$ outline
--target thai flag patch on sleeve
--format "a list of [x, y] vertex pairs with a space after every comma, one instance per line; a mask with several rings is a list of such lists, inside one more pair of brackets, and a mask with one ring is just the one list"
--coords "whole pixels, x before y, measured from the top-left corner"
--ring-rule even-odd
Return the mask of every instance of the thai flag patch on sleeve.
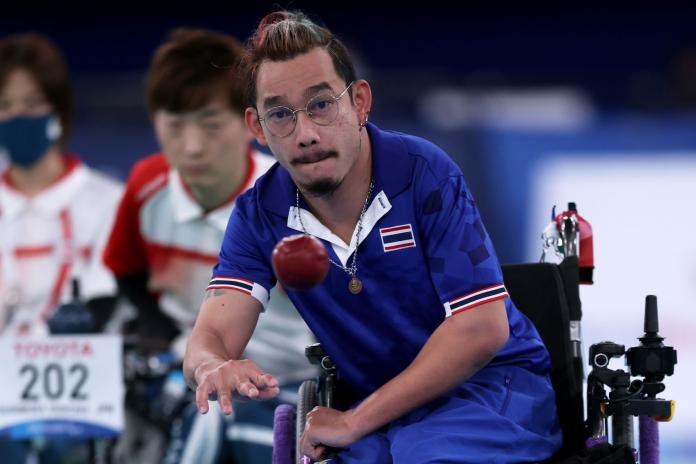
[[252, 281], [244, 279], [218, 276], [214, 276], [211, 280], [206, 290], [213, 289], [229, 289], [239, 291], [251, 295], [254, 285]]
[[499, 284], [481, 289], [475, 291], [455, 298], [445, 303], [446, 316], [448, 317], [455, 314], [480, 305], [486, 303], [508, 297], [507, 290], [503, 284]]
[[415, 247], [416, 243], [414, 237], [411, 224], [406, 224], [385, 228], [380, 228], [380, 235], [384, 251], [389, 252], [399, 250], [405, 248]]

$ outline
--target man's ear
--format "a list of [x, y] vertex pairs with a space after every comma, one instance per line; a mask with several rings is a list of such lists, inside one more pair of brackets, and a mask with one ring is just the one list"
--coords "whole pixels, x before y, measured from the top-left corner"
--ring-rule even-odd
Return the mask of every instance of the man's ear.
[[260, 145], [265, 146], [269, 146], [267, 141], [260, 122], [258, 118], [258, 114], [256, 109], [252, 107], [248, 107], [245, 111], [245, 120], [247, 127], [253, 136]]
[[361, 79], [355, 81], [353, 85], [353, 99], [358, 119], [358, 124], [364, 125], [368, 118], [371, 109], [372, 101], [372, 96], [371, 89], [367, 81]]

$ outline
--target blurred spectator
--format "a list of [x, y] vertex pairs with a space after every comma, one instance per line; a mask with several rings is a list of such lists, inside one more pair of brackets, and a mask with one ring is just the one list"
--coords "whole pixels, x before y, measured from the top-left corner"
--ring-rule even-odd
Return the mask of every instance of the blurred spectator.
[[[0, 333], [6, 335], [42, 335], [48, 332], [47, 321], [58, 305], [71, 297], [71, 281], [79, 282], [80, 296], [99, 318], [110, 313], [116, 291], [115, 280], [100, 260], [121, 190], [118, 183], [88, 168], [74, 156], [64, 151], [70, 130], [73, 99], [66, 65], [55, 45], [42, 36], [30, 34], [11, 36], [0, 39], [0, 149], [8, 163], [0, 180]], [[0, 457], [8, 457], [5, 445], [20, 454], [11, 455], [18, 459], [26, 450], [26, 443], [0, 443]]]
[[[220, 246], [236, 197], [247, 189], [274, 163], [274, 159], [253, 149], [244, 120], [245, 101], [236, 66], [242, 50], [240, 42], [229, 36], [205, 30], [177, 29], [155, 53], [146, 80], [146, 98], [161, 152], [142, 159], [132, 169], [105, 254], [105, 261], [117, 277], [120, 291], [137, 307], [136, 330], [141, 351], [155, 350], [165, 346], [181, 359], [213, 266], [217, 262]], [[271, 461], [272, 417], [275, 404], [251, 402], [237, 409], [234, 422], [226, 425], [222, 414], [199, 415], [193, 403], [183, 422], [175, 425], [167, 462], [211, 462], [232, 455], [235, 462], [266, 463]], [[312, 375], [313, 371], [304, 357], [304, 346], [311, 341], [311, 334], [284, 294], [276, 290], [245, 355], [249, 356], [288, 385]], [[222, 426], [228, 437], [236, 437], [229, 448], [223, 445], [219, 431]]]

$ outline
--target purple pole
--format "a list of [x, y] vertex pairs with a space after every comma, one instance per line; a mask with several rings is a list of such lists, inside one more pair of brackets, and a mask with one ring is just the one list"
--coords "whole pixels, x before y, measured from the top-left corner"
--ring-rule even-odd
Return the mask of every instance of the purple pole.
[[606, 436], [600, 436], [596, 437], [591, 437], [587, 438], [585, 442], [586, 448], [591, 448], [594, 446], [605, 443], [608, 441]]
[[639, 438], [640, 460], [640, 464], [659, 464], [659, 435], [658, 424], [653, 417], [647, 416], [639, 416]]
[[272, 464], [290, 464], [295, 461], [295, 422], [296, 414], [295, 407], [287, 404], [281, 404], [275, 409], [273, 427], [273, 437]]

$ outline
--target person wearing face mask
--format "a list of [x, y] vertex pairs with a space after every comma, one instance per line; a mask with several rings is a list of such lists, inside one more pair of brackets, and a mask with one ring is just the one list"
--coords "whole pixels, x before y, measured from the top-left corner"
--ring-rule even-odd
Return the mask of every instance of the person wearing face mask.
[[117, 287], [112, 274], [101, 262], [101, 255], [121, 192], [119, 183], [89, 168], [65, 150], [71, 126], [72, 96], [66, 65], [57, 48], [47, 39], [37, 34], [8, 36], [0, 40], [0, 148], [8, 162], [0, 180], [0, 232], [2, 239], [0, 250], [0, 334], [42, 335], [48, 332], [46, 322], [58, 305], [72, 298], [72, 281], [79, 283], [79, 297], [89, 305], [98, 321], [113, 302]]
[[[122, 189], [120, 184], [89, 168], [65, 150], [71, 126], [72, 94], [66, 65], [59, 51], [51, 41], [38, 34], [0, 37], [0, 158], [4, 158], [6, 165], [0, 176], [0, 336], [42, 336], [49, 333], [49, 321], [61, 304], [69, 302], [76, 296], [86, 304], [99, 327], [115, 303], [116, 283], [111, 273], [101, 262], [101, 255]], [[86, 446], [73, 440], [48, 440], [37, 455], [39, 462], [55, 462], [59, 459], [85, 455]], [[0, 462], [22, 462], [33, 452], [30, 442], [1, 440], [0, 445]]]

